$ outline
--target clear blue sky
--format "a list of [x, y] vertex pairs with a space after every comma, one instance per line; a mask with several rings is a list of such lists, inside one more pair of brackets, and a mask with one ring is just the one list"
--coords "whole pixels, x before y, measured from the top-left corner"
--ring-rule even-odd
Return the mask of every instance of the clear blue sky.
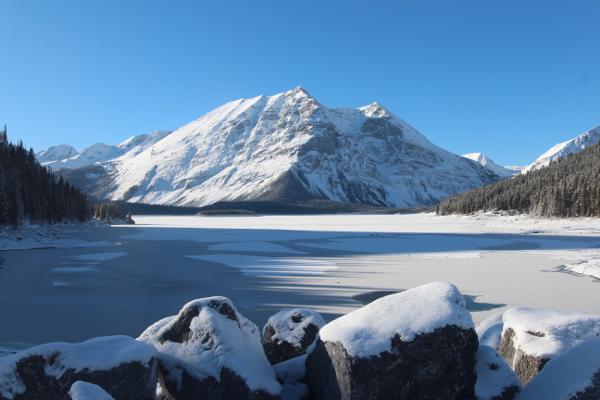
[[413, 1], [241, 0], [237, 1], [169, 0], [0, 0], [0, 124], [7, 124], [10, 141], [22, 141], [37, 151], [56, 144], [70, 144], [79, 149], [97, 142], [116, 144], [134, 135], [159, 129], [173, 130], [232, 100], [280, 93], [301, 84], [326, 107], [360, 107], [376, 101], [408, 122], [435, 144], [457, 154], [481, 152], [503, 165], [527, 165], [553, 145], [570, 139], [600, 124], [600, 0], [431, 0]]

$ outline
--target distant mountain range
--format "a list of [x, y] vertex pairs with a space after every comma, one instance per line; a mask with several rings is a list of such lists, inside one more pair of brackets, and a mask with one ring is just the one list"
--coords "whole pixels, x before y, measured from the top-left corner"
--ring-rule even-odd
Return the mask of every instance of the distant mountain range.
[[434, 204], [444, 197], [498, 181], [518, 171], [499, 166], [480, 154], [459, 157], [434, 145], [407, 123], [377, 103], [361, 108], [326, 108], [301, 87], [292, 90], [272, 96], [262, 96], [227, 103], [173, 132], [158, 131], [145, 135], [139, 135], [115, 146], [96, 144], [78, 153], [69, 145], [55, 146], [36, 154], [40, 162], [62, 173], [69, 181], [97, 198], [151, 204], [189, 206], [203, 206], [222, 201], [277, 201], [290, 203], [319, 199], [398, 207], [409, 207]]
[[485, 155], [481, 153], [472, 153], [463, 155], [463, 157], [470, 159], [478, 163], [492, 172], [504, 178], [509, 177], [523, 170], [526, 167], [510, 166], [501, 166], [495, 163]]
[[577, 153], [590, 146], [600, 141], [600, 125], [568, 141], [558, 144], [554, 146], [541, 156], [532, 164], [523, 170], [524, 173], [534, 170], [536, 170], [549, 165], [553, 161], [563, 158], [573, 153]]

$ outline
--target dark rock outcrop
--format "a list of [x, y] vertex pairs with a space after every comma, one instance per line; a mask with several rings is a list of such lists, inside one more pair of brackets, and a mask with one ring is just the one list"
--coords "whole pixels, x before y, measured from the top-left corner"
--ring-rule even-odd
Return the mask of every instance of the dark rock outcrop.
[[399, 336], [392, 340], [392, 351], [366, 357], [351, 357], [340, 342], [333, 343], [318, 341], [314, 350], [308, 357], [307, 367], [310, 384], [318, 399], [429, 399], [474, 399], [474, 387], [476, 382], [475, 367], [475, 353], [478, 347], [475, 330], [464, 330], [454, 325], [436, 329], [433, 333], [417, 336], [413, 341], [403, 342]]
[[322, 317], [313, 310], [305, 308], [283, 309], [270, 318], [263, 329], [263, 337], [262, 344], [266, 355], [270, 363], [273, 365], [298, 357], [305, 354], [308, 347], [315, 341], [318, 331], [324, 324]]
[[113, 336], [92, 339], [78, 344], [52, 343], [34, 347], [19, 353], [0, 359], [0, 399], [25, 400], [61, 400], [69, 398], [69, 390], [75, 382], [82, 381], [97, 385], [116, 400], [153, 400], [155, 396], [158, 367], [156, 350], [152, 347], [125, 336]]
[[551, 360], [555, 357], [565, 353], [580, 343], [597, 338], [600, 334], [600, 316], [579, 312], [573, 312], [549, 309], [540, 309], [520, 307], [515, 307], [505, 311], [503, 315], [504, 327], [498, 350], [513, 370], [518, 374], [523, 386], [527, 385], [544, 367]]
[[251, 322], [239, 314], [229, 299], [222, 297], [212, 297], [193, 301], [185, 305], [177, 316], [163, 319], [147, 329], [138, 340], [154, 345], [159, 352], [159, 384], [164, 394], [170, 399], [189, 399], [194, 398], [271, 400], [280, 398], [281, 388], [261, 346], [258, 328]]
[[583, 341], [566, 352], [551, 359], [520, 393], [518, 397], [519, 400], [536, 400], [541, 399], [564, 400], [595, 400], [600, 399], [600, 338]]
[[464, 309], [465, 301], [454, 285], [438, 282], [397, 294], [384, 297], [325, 326], [322, 330], [314, 348], [307, 358], [307, 368], [310, 385], [317, 399], [411, 399], [474, 399], [476, 376], [475, 370], [478, 339], [469, 313]]
[[[498, 348], [499, 353], [505, 358], [511, 368], [516, 372], [520, 379], [523, 386], [527, 385], [539, 372], [550, 359], [549, 357], [540, 356], [527, 354], [515, 344], [515, 331], [511, 328], [504, 330], [500, 344]], [[529, 332], [525, 334], [531, 335]]]

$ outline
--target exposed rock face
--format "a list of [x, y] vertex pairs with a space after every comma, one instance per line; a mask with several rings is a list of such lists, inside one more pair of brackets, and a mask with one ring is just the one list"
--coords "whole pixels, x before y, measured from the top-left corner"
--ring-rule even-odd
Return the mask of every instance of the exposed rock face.
[[311, 388], [318, 399], [464, 399], [474, 399], [476, 376], [475, 369], [478, 340], [470, 315], [464, 308], [465, 304], [463, 297], [454, 286], [446, 283], [439, 282], [382, 298], [327, 325], [322, 330], [314, 349], [307, 357], [307, 370]]
[[516, 373], [510, 368], [506, 362], [494, 348], [486, 345], [480, 345], [477, 355], [477, 365], [476, 369], [477, 375], [477, 382], [475, 392], [478, 400], [512, 400], [521, 388], [521, 383]]
[[535, 400], [539, 399], [552, 400], [595, 400], [600, 399], [600, 339], [592, 339], [580, 343], [566, 352], [551, 359], [545, 366], [518, 395], [518, 400]]
[[75, 382], [82, 381], [97, 385], [116, 400], [153, 400], [155, 396], [158, 369], [157, 354], [153, 347], [124, 336], [113, 336], [93, 339], [79, 344], [53, 343], [34, 347], [17, 354], [0, 359], [0, 399], [25, 400], [61, 400], [69, 398], [69, 391]]
[[[114, 158], [101, 158], [102, 171], [90, 173], [89, 169], [74, 170], [67, 176], [91, 195], [106, 200], [123, 200], [136, 203], [172, 205], [203, 206], [223, 201], [282, 201], [312, 199], [321, 199], [400, 207], [436, 204], [441, 198], [498, 181], [499, 176], [478, 164], [437, 147], [407, 123], [376, 103], [358, 109], [325, 107], [302, 88], [298, 87], [284, 93], [234, 101], [216, 109], [135, 153], [131, 151], [123, 154], [115, 149]], [[80, 154], [71, 160], [81, 159]]]
[[163, 319], [147, 329], [138, 340], [154, 345], [159, 350], [159, 382], [162, 389], [169, 399], [211, 398], [216, 399], [279, 399], [281, 387], [262, 349], [258, 329], [254, 324], [239, 314], [229, 299], [222, 297], [211, 297], [187, 303], [177, 316]]
[[263, 329], [263, 337], [262, 344], [269, 362], [273, 365], [305, 354], [308, 347], [315, 341], [318, 331], [324, 324], [322, 317], [313, 310], [304, 308], [295, 308], [282, 310], [270, 318]]
[[575, 346], [585, 341], [596, 338], [600, 335], [600, 316], [577, 312], [572, 312], [548, 309], [538, 309], [519, 307], [514, 307], [504, 312], [503, 316], [504, 326], [502, 336], [498, 350], [513, 370], [518, 374], [523, 386], [527, 385], [544, 367], [553, 358], [568, 351]]
[[516, 372], [520, 379], [523, 386], [528, 384], [538, 373], [550, 359], [549, 357], [529, 355], [515, 345], [515, 331], [511, 328], [504, 330], [498, 350], [501, 355], [508, 361], [512, 369]]
[[477, 339], [474, 330], [464, 330], [454, 325], [437, 329], [432, 333], [417, 336], [412, 342], [403, 342], [398, 336], [392, 340], [392, 351], [368, 357], [353, 357], [348, 354], [341, 343], [317, 342], [315, 349], [308, 357], [308, 373], [312, 388], [318, 399], [433, 399], [474, 399], [474, 386], [476, 382], [474, 355], [477, 350]]

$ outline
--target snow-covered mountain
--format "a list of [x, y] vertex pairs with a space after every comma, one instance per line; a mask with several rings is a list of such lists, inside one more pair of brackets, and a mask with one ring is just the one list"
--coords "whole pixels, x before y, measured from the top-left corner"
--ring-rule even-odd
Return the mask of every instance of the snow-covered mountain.
[[481, 153], [470, 153], [462, 156], [478, 163], [484, 167], [488, 169], [495, 174], [505, 178], [509, 177], [521, 171], [524, 167], [505, 166], [501, 166], [497, 164], [492, 160], [485, 155]]
[[529, 166], [523, 170], [523, 173], [539, 169], [550, 164], [553, 161], [567, 156], [571, 153], [578, 153], [588, 146], [592, 145], [600, 141], [600, 125], [599, 125], [575, 138], [565, 142], [557, 144], [550, 149]]
[[46, 165], [54, 161], [68, 159], [78, 154], [77, 150], [73, 147], [69, 145], [64, 144], [52, 146], [35, 154], [38, 161], [39, 162]]
[[153, 204], [201, 206], [223, 201], [265, 200], [290, 201], [317, 198], [392, 206], [416, 206], [436, 203], [440, 198], [497, 181], [500, 177], [472, 161], [448, 152], [434, 145], [404, 121], [376, 103], [357, 109], [324, 107], [300, 86], [293, 90], [272, 96], [262, 96], [230, 102], [185, 125], [137, 154], [129, 153], [94, 166], [70, 173], [70, 181], [79, 172], [79, 186], [87, 186], [91, 194], [100, 198]]
[[113, 159], [123, 156], [134, 156], [160, 140], [171, 132], [165, 131], [154, 131], [153, 133], [137, 135], [123, 142], [116, 145], [108, 145], [101, 143], [96, 143], [78, 152], [71, 146], [65, 145], [53, 146], [36, 154], [38, 161], [43, 165], [51, 168], [55, 170], [81, 168]]

